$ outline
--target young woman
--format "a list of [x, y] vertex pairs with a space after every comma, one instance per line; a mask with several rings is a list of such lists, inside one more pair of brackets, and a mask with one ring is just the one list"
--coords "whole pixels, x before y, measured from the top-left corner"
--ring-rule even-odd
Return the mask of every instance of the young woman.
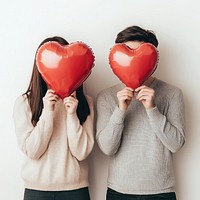
[[[94, 142], [93, 129], [93, 118], [94, 114], [92, 98], [83, 94], [83, 86], [81, 86], [70, 96], [62, 100], [46, 85], [39, 72], [35, 60], [32, 75], [28, 89], [24, 94], [17, 98], [15, 103], [13, 116], [15, 125], [15, 130], [19, 146], [25, 155], [24, 163], [22, 167], [22, 175], [25, 185], [24, 200], [49, 200], [53, 199], [60, 200], [89, 200], [88, 181], [88, 164], [86, 159], [92, 150]], [[39, 47], [43, 44], [49, 41], [55, 41], [63, 45], [68, 45], [67, 41], [60, 37], [52, 37], [44, 40]]]

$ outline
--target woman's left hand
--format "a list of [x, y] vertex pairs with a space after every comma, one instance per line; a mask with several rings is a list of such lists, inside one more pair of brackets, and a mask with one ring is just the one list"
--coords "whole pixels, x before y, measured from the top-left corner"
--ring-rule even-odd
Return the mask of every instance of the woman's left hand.
[[68, 114], [72, 115], [72, 114], [76, 113], [76, 111], [78, 104], [78, 100], [76, 98], [76, 94], [75, 92], [71, 94], [72, 95], [63, 99], [63, 100], [67, 113]]
[[141, 86], [136, 89], [135, 88], [135, 92], [138, 92], [136, 99], [137, 99], [142, 102], [145, 108], [147, 109], [151, 109], [155, 107], [154, 99], [155, 97], [155, 91], [151, 88], [148, 87], [144, 85], [142, 86]]

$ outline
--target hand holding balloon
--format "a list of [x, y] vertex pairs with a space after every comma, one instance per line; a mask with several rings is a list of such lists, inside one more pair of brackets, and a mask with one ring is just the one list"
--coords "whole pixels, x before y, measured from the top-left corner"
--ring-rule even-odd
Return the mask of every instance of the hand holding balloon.
[[78, 101], [76, 97], [76, 93], [75, 92], [70, 96], [63, 99], [65, 100], [63, 100], [67, 113], [67, 114], [72, 115], [76, 113], [76, 110], [78, 106]]
[[58, 95], [56, 95], [54, 91], [50, 89], [48, 89], [44, 97], [43, 98], [43, 102], [44, 108], [50, 110], [50, 111], [54, 111], [56, 102], [60, 99]]
[[125, 87], [125, 88], [118, 92], [117, 94], [118, 102], [118, 106], [120, 110], [124, 110], [124, 111], [128, 109], [128, 105], [129, 106], [131, 102], [134, 97], [133, 94], [133, 89], [129, 88], [130, 87]]
[[155, 91], [151, 88], [144, 85], [139, 87], [134, 91], [138, 93], [136, 97], [136, 99], [137, 99], [142, 102], [142, 103], [146, 109], [151, 109], [155, 107], [154, 99], [155, 97]]

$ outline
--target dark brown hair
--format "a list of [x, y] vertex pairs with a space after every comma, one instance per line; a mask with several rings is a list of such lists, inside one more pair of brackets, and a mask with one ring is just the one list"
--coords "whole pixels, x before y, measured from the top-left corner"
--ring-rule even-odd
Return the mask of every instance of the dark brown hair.
[[149, 30], [142, 29], [141, 27], [137, 26], [132, 26], [128, 27], [122, 31], [118, 33], [117, 37], [115, 41], [115, 43], [122, 43], [130, 41], [138, 41], [150, 43], [154, 45], [156, 48], [158, 45], [158, 41], [156, 37], [156, 36], [153, 31]]
[[[48, 88], [46, 84], [38, 70], [36, 63], [36, 54], [35, 56], [33, 68], [31, 79], [27, 90], [23, 95], [27, 96], [30, 107], [32, 113], [32, 117], [31, 121], [34, 126], [36, 126], [37, 122], [38, 122], [42, 112], [43, 106], [43, 102], [42, 98], [44, 97], [46, 93]], [[85, 121], [87, 117], [90, 113], [89, 105], [83, 92], [83, 86], [81, 85], [76, 91], [76, 95], [79, 102], [78, 104], [77, 111], [77, 115], [81, 124]], [[54, 41], [57, 42], [62, 45], [66, 45], [70, 44], [63, 38], [58, 36], [54, 37], [48, 38], [42, 41], [38, 48], [44, 44], [45, 43], [50, 41]]]

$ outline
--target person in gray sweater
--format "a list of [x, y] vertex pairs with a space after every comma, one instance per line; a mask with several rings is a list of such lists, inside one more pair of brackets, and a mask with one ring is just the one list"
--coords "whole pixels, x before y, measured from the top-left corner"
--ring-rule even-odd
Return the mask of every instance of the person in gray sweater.
[[[150, 76], [142, 85], [134, 90], [121, 83], [100, 92], [97, 97], [97, 126], [96, 140], [101, 150], [110, 157], [108, 176], [108, 186], [106, 200], [120, 200], [124, 199], [129, 200], [139, 199], [148, 200], [176, 200], [176, 196], [174, 187], [175, 183], [173, 168], [173, 153], [177, 152], [185, 143], [185, 127], [184, 104], [183, 95], [181, 90], [175, 86], [171, 85], [152, 76]], [[131, 26], [120, 32], [117, 36], [115, 43], [125, 43], [129, 48], [136, 49], [142, 43], [146, 42], [153, 44], [156, 48], [159, 44], [155, 34], [151, 31], [142, 28], [137, 26]]]

